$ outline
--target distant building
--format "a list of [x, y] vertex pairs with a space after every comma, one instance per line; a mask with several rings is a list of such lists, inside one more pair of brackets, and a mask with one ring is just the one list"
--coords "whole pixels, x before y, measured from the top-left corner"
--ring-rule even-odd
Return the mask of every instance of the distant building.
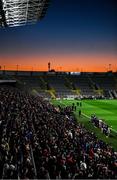
[[48, 73], [51, 69], [51, 63], [49, 61], [48, 66]]
[[10, 27], [19, 26], [36, 23], [37, 21], [42, 19], [45, 16], [49, 3], [50, 0], [0, 0], [0, 27]]

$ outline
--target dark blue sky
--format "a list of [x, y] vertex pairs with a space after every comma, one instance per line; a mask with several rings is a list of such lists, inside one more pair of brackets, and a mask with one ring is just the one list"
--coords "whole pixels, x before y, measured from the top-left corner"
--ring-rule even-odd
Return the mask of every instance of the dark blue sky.
[[[52, 1], [50, 5], [46, 15], [44, 19], [35, 25], [21, 27], [2, 29], [0, 29], [0, 56], [4, 57], [4, 61], [6, 56], [14, 58], [18, 55], [25, 56], [31, 55], [31, 56], [35, 55], [39, 57], [44, 55], [45, 61], [49, 60], [45, 57], [52, 58], [56, 58], [58, 56], [62, 57], [62, 55], [67, 57], [68, 55], [91, 54], [95, 55], [106, 54], [117, 56], [117, 0], [50, 0]], [[3, 57], [1, 62], [3, 63]], [[8, 64], [8, 58], [6, 62]], [[17, 61], [13, 63], [17, 63]]]

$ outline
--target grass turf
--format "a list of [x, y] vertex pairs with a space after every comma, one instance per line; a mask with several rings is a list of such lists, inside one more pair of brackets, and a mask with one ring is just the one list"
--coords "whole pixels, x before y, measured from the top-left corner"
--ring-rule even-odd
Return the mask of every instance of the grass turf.
[[[75, 113], [74, 111], [75, 116], [77, 117], [78, 121], [84, 124], [86, 128], [90, 131], [95, 132], [99, 139], [101, 139], [112, 146], [117, 150], [117, 133], [116, 135], [117, 129], [117, 100], [82, 100], [82, 107], [77, 106], [77, 109]], [[94, 125], [89, 122], [91, 114], [94, 114], [94, 112], [96, 116], [100, 118], [104, 121], [111, 127], [112, 127], [113, 131], [112, 133], [112, 137], [106, 138], [106, 136], [105, 135], [101, 133], [100, 129], [94, 127]], [[74, 102], [76, 106], [77, 100], [52, 100], [52, 102], [54, 105], [58, 105], [59, 104], [62, 106], [68, 106], [73, 104]], [[81, 109], [82, 113], [82, 116], [79, 118], [78, 110]]]
[[117, 131], [117, 100], [84, 100], [83, 102], [83, 106], [82, 111], [83, 113], [89, 116], [93, 113], [95, 113], [97, 117], [101, 118], [102, 119], [110, 126], [112, 126], [112, 129], [116, 131]]

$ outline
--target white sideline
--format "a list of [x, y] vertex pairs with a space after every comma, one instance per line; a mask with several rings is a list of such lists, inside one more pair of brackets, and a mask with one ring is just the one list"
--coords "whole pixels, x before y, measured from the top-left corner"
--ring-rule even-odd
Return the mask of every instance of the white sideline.
[[[82, 114], [82, 115], [90, 119], [91, 117], [83, 113]], [[117, 131], [111, 128], [110, 129], [117, 133]]]
[[[83, 113], [82, 114], [82, 115], [90, 119], [91, 117]], [[115, 132], [116, 134], [117, 132], [116, 130], [111, 128], [111, 130]], [[67, 105], [61, 101], [60, 100], [60, 104]]]

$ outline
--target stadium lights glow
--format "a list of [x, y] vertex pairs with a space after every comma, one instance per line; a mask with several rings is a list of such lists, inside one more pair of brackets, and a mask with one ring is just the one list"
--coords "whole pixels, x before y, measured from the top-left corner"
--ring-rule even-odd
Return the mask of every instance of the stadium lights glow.
[[23, 25], [36, 23], [39, 20], [43, 18], [46, 13], [47, 8], [49, 3], [49, 0], [0, 0], [0, 26], [6, 26], [10, 27], [19, 26]]

